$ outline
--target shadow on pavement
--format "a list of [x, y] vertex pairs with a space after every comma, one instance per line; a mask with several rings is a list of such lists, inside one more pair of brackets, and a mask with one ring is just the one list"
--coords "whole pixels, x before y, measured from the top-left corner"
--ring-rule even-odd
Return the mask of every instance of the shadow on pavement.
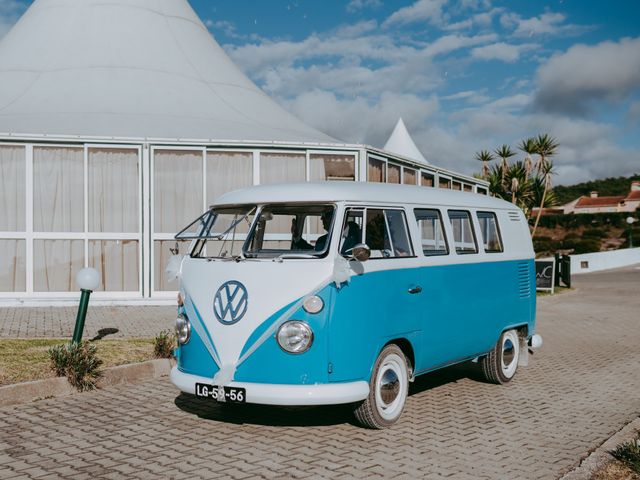
[[[213, 400], [199, 398], [193, 395], [182, 393], [174, 400], [175, 405], [183, 411], [203, 419], [236, 424], [249, 424], [271, 426], [325, 426], [343, 424], [358, 425], [353, 415], [354, 404], [308, 407], [282, 407], [265, 405], [247, 404], [240, 405], [236, 404], [217, 403]], [[465, 363], [422, 375], [410, 384], [410, 395], [414, 395], [466, 378], [483, 381], [476, 365], [469, 363]]]

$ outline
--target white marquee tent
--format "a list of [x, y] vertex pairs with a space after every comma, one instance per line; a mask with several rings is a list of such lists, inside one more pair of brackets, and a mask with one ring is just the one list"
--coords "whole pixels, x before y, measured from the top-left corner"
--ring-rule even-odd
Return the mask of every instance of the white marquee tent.
[[486, 183], [428, 165], [405, 150], [393, 153], [363, 145], [345, 144], [301, 122], [269, 98], [233, 64], [185, 0], [36, 0], [0, 44], [0, 213], [0, 299], [4, 302], [73, 299], [77, 294], [73, 279], [79, 267], [93, 266], [102, 272], [102, 284], [96, 296], [104, 300], [131, 301], [171, 298], [174, 286], [165, 283], [162, 273], [175, 232], [205, 209], [220, 193], [253, 184], [313, 180], [376, 181], [486, 191]]

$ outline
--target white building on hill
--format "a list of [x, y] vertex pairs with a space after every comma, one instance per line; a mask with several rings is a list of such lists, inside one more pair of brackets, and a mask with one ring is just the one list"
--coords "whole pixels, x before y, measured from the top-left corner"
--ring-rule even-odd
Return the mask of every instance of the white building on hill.
[[397, 154], [363, 145], [345, 144], [306, 125], [271, 100], [233, 64], [185, 0], [36, 0], [0, 44], [0, 302], [44, 301], [76, 298], [75, 272], [86, 265], [102, 271], [102, 284], [96, 298], [115, 301], [172, 298], [174, 286], [166, 284], [162, 274], [175, 233], [223, 192], [253, 184], [313, 180], [369, 181], [407, 183], [487, 192], [486, 182], [441, 169], [403, 152]]

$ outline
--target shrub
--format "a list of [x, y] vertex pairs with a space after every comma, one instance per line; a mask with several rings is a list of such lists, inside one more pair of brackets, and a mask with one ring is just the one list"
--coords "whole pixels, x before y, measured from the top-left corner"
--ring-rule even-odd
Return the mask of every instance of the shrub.
[[165, 330], [159, 333], [154, 339], [154, 356], [157, 358], [173, 358], [173, 350], [175, 347], [175, 336], [171, 331]]
[[635, 439], [635, 440], [621, 444], [614, 450], [610, 452], [612, 456], [626, 465], [636, 473], [640, 473], [640, 437]]
[[583, 233], [583, 237], [598, 238], [603, 238], [607, 236], [607, 234], [605, 231], [598, 229], [593, 228], [589, 229], [586, 229]]
[[574, 254], [580, 254], [598, 252], [600, 251], [600, 240], [593, 238], [587, 238], [577, 241], [574, 245]]
[[65, 344], [52, 347], [48, 350], [51, 362], [51, 366], [58, 376], [66, 376], [70, 384], [80, 391], [91, 390], [96, 388], [96, 383], [102, 374], [100, 367], [103, 362], [97, 356], [97, 348], [95, 344], [86, 341], [78, 344]]

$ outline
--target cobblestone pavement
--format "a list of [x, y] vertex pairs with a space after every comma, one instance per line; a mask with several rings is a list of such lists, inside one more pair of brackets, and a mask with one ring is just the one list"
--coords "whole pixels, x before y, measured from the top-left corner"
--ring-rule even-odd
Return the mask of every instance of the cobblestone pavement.
[[638, 296], [640, 268], [576, 277], [578, 291], [541, 299], [539, 306], [539, 330], [546, 341], [542, 351], [505, 387], [480, 382], [472, 366], [457, 367], [423, 377], [414, 383], [404, 416], [395, 427], [380, 432], [355, 427], [348, 410], [343, 407], [288, 409], [271, 407], [218, 405], [177, 394], [167, 379], [163, 379], [0, 409], [0, 478], [358, 478], [555, 479], [578, 464], [581, 459], [640, 413], [640, 300]]
[[[176, 313], [176, 306], [92, 306], [90, 303], [85, 326], [84, 338], [94, 337], [102, 329], [117, 329], [117, 332], [109, 334], [109, 338], [137, 337], [152, 337], [164, 329], [173, 329]], [[0, 307], [0, 338], [54, 338], [71, 337], [73, 333], [77, 311], [77, 307]]]

